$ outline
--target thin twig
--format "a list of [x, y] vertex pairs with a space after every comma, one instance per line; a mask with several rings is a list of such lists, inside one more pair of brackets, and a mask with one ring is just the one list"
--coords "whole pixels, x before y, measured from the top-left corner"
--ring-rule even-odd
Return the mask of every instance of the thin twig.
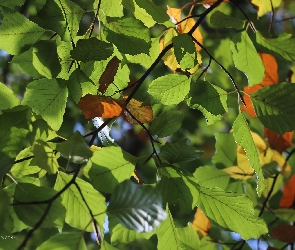
[[272, 8], [271, 14], [271, 18], [268, 32], [270, 33], [272, 30], [273, 23], [274, 19], [274, 9], [272, 0], [269, 0], [271, 4], [271, 10]]
[[90, 26], [89, 37], [90, 38], [93, 32], [96, 19], [97, 19], [100, 8], [101, 2], [101, 0], [99, 0], [98, 3], [97, 10], [95, 14], [95, 16]]

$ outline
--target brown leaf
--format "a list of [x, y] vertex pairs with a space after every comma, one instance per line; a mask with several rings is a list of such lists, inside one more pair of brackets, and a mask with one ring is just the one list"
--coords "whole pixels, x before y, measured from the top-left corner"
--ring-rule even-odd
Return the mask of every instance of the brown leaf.
[[290, 243], [295, 242], [295, 227], [287, 224], [281, 224], [281, 225], [274, 227], [270, 232], [270, 236], [273, 238], [286, 243]]
[[[143, 123], [147, 123], [152, 121], [153, 119], [153, 112], [151, 107], [149, 106], [142, 106], [142, 102], [136, 100], [132, 98], [128, 104], [127, 103], [127, 108], [130, 112], [139, 122]], [[135, 125], [139, 124], [135, 119], [134, 120], [126, 110], [124, 113], [126, 118], [130, 123]]]
[[196, 230], [200, 238], [201, 238], [207, 235], [210, 228], [211, 224], [207, 217], [204, 214], [198, 207], [194, 218], [194, 219], [192, 223], [193, 228]]
[[89, 120], [94, 118], [95, 117], [112, 118], [120, 115], [124, 107], [124, 101], [116, 100], [110, 97], [87, 94], [79, 100], [78, 106], [82, 111], [85, 117], [85, 118]]
[[287, 181], [283, 187], [283, 196], [281, 197], [280, 204], [280, 208], [290, 208], [293, 204], [295, 200], [295, 175], [291, 175], [293, 176]]
[[112, 58], [108, 63], [105, 70], [101, 76], [99, 82], [99, 88], [98, 90], [102, 93], [104, 93], [107, 89], [110, 84], [113, 83], [114, 79], [115, 76], [118, 69], [119, 65], [121, 61], [116, 57], [116, 56]]
[[281, 153], [294, 144], [292, 142], [294, 131], [290, 132], [286, 132], [285, 134], [278, 134], [268, 128], [265, 128], [264, 131], [264, 135], [266, 139], [267, 139], [270, 146], [272, 148], [276, 150], [280, 153]]

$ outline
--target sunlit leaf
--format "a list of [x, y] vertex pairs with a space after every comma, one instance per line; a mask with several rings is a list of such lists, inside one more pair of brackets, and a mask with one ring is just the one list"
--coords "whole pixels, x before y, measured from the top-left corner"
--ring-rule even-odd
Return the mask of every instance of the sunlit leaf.
[[257, 189], [258, 195], [260, 195], [266, 186], [263, 184], [263, 180], [264, 180], [262, 171], [259, 159], [259, 152], [254, 142], [250, 132], [249, 126], [244, 116], [240, 113], [236, 119], [233, 125], [233, 134], [236, 141], [240, 146], [244, 148], [250, 164], [252, 168], [253, 168], [257, 175]]
[[282, 0], [273, 0], [270, 2], [271, 1], [257, 0], [250, 0], [250, 1], [255, 9], [257, 9], [258, 13], [258, 17], [260, 17], [272, 11], [272, 8], [276, 8], [280, 6]]
[[254, 215], [254, 209], [251, 200], [245, 195], [239, 195], [235, 193], [227, 193], [221, 189], [217, 188], [208, 189], [201, 187], [199, 197], [198, 206], [204, 213], [208, 217], [217, 223], [224, 228], [227, 228], [240, 234], [242, 238], [246, 240], [252, 238], [257, 238], [264, 234], [268, 232], [268, 228], [264, 220]]
[[199, 249], [200, 243], [200, 242], [199, 238], [196, 232], [191, 225], [188, 225], [188, 226], [181, 228], [176, 228], [176, 232], [182, 249], [186, 249], [190, 250]]
[[2, 83], [0, 83], [0, 100], [1, 98], [0, 106], [0, 114], [2, 114], [2, 112], [1, 111], [7, 109], [17, 106], [19, 103], [20, 105], [20, 101], [18, 98], [11, 89], [4, 84]]
[[148, 123], [152, 122], [153, 118], [153, 112], [151, 107], [149, 106], [142, 106], [143, 102], [141, 102], [133, 98], [132, 98], [126, 107], [130, 112], [137, 120], [136, 120], [133, 118], [131, 116], [126, 110], [124, 113], [126, 118], [130, 123], [135, 125], [139, 124], [138, 121], [141, 123]]
[[190, 79], [186, 77], [188, 76], [182, 75], [173, 74], [170, 74], [163, 76], [156, 79], [152, 81], [152, 82], [149, 86], [148, 93], [158, 102], [166, 105], [177, 104], [183, 100], [184, 100], [185, 96], [188, 94], [190, 86]]
[[115, 100], [110, 97], [87, 94], [83, 97], [82, 97], [77, 105], [82, 111], [85, 117], [85, 118], [89, 120], [94, 118], [95, 117], [112, 118], [120, 115], [123, 109], [122, 110], [123, 103], [121, 102], [119, 103]]
[[107, 209], [108, 214], [114, 217], [125, 227], [129, 229], [134, 230], [138, 232], [150, 232], [156, 228], [166, 219], [167, 215], [166, 211], [162, 207], [162, 200], [159, 192], [156, 191], [154, 187], [145, 185], [139, 186], [135, 184], [128, 180], [127, 180], [122, 183], [118, 185], [112, 194], [109, 205]]
[[100, 3], [100, 15], [105, 15], [111, 17], [122, 17], [123, 15], [123, 9], [122, 0], [111, 0], [105, 1], [95, 0], [93, 4], [93, 8], [95, 9], [98, 7], [98, 3]]
[[26, 50], [27, 46], [34, 44], [41, 36], [45, 31], [45, 30], [33, 22], [28, 20], [25, 16], [17, 12], [11, 12], [11, 10], [2, 7], [2, 12], [4, 16], [1, 26], [0, 33], [0, 39], [1, 49], [5, 50], [12, 55], [16, 55], [21, 53]]
[[[113, 191], [117, 185], [127, 179], [129, 179], [135, 168], [135, 164], [137, 160], [135, 157], [119, 148], [114, 146], [109, 146], [94, 152], [87, 165], [84, 170], [84, 174], [91, 179], [92, 183], [97, 190], [109, 193], [113, 192]], [[114, 154], [116, 156], [114, 159]]]
[[233, 35], [232, 42], [230, 43], [230, 47], [233, 54], [233, 59], [236, 67], [240, 70], [244, 72], [248, 79], [249, 87], [259, 83], [263, 80], [264, 74], [264, 66], [253, 44], [246, 31]]
[[[63, 81], [58, 81], [55, 79], [41, 79], [39, 80], [35, 80], [29, 83], [23, 100], [21, 104], [31, 107], [33, 111], [38, 115], [41, 115], [42, 117], [48, 124], [52, 129], [58, 131], [63, 121], [63, 117], [65, 110], [66, 103], [68, 92], [66, 86]], [[43, 87], [46, 86], [46, 88]]]
[[[90, 214], [88, 208], [89, 207], [94, 215], [94, 217], [99, 226], [102, 227], [105, 217], [106, 206], [105, 201], [105, 197], [100, 194], [97, 190], [95, 190], [91, 184], [79, 178], [75, 178], [75, 182], [79, 187], [83, 195], [83, 199], [77, 187], [73, 184], [64, 191], [61, 195], [63, 205], [66, 209], [66, 213], [65, 222], [71, 226], [78, 229], [83, 230], [90, 232], [93, 232], [92, 219]], [[72, 179], [74, 177], [61, 172], [59, 172], [55, 185], [54, 189], [58, 191], [62, 190]], [[86, 206], [85, 201], [87, 204]]]

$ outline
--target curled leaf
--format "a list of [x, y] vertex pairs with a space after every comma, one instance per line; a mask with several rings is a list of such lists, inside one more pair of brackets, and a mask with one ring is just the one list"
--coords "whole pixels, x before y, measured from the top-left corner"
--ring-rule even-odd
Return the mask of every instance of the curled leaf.
[[116, 100], [110, 97], [87, 94], [83, 97], [82, 97], [77, 105], [82, 111], [85, 117], [85, 118], [89, 120], [94, 118], [95, 117], [112, 118], [120, 115], [121, 114], [124, 107], [124, 102], [120, 101], [121, 100]]

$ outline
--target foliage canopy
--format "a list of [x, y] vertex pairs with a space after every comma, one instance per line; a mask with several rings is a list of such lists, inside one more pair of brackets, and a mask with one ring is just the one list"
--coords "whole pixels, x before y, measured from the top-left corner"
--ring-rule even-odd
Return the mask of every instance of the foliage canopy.
[[0, 1], [0, 40], [2, 76], [0, 86], [0, 179], [0, 249], [221, 249], [249, 249], [248, 239], [257, 239], [256, 244], [281, 249], [295, 241], [294, 213], [295, 189], [295, 162], [293, 140], [295, 125], [295, 80], [294, 73], [295, 50], [294, 25], [295, 3], [287, 0], [258, 1], [212, 0], [177, 1], [173, 0], [152, 1], [148, 0], [36, 0], [7, 1]]

